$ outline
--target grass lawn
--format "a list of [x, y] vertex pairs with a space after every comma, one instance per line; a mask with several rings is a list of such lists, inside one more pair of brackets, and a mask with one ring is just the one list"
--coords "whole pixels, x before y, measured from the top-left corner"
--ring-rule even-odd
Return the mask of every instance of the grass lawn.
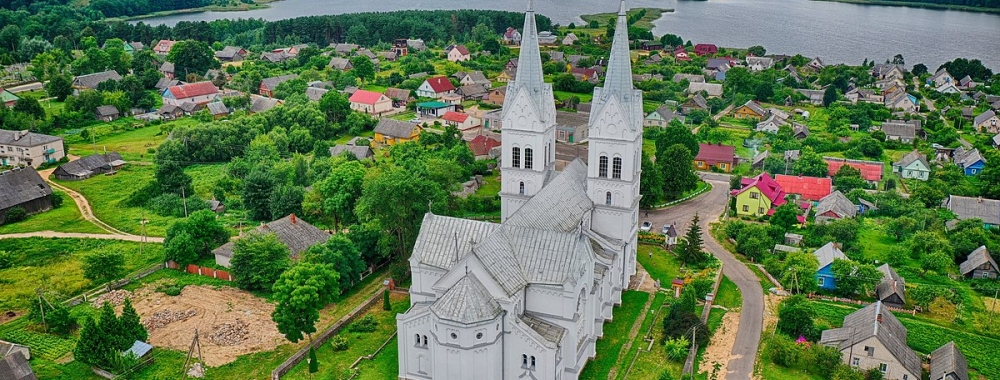
[[53, 189], [54, 192], [62, 195], [63, 204], [58, 208], [30, 216], [26, 219], [20, 222], [0, 226], [0, 234], [26, 233], [26, 232], [49, 231], [83, 233], [107, 233], [94, 224], [83, 219], [78, 208], [71, 198], [63, 192]]
[[673, 279], [681, 277], [680, 270], [681, 264], [675, 256], [657, 245], [641, 244], [638, 247], [637, 259], [642, 266], [649, 274], [652, 279], [656, 280], [660, 280], [662, 286], [667, 287]]
[[334, 145], [345, 144], [355, 137], [365, 137], [370, 139], [374, 137], [374, 131], [366, 131], [359, 136], [349, 135], [345, 135], [340, 137], [334, 141]]
[[[69, 154], [83, 157], [94, 153], [95, 149], [99, 152], [103, 152], [105, 148], [109, 151], [118, 151], [126, 161], [142, 161], [151, 162], [153, 158], [149, 151], [158, 147], [168, 136], [162, 131], [173, 126], [199, 124], [194, 118], [183, 118], [165, 123], [145, 126], [132, 118], [124, 118], [114, 122], [94, 125], [86, 128], [92, 137], [85, 139], [80, 136], [80, 130], [72, 130], [64, 132], [63, 136], [69, 147]], [[138, 125], [143, 127], [133, 129], [133, 125]]]
[[715, 304], [731, 309], [740, 307], [742, 304], [742, 296], [737, 286], [727, 277], [723, 277], [714, 301]]
[[[625, 375], [620, 372], [619, 379], [657, 379], [663, 371], [669, 371], [675, 378], [679, 378], [684, 363], [667, 360], [665, 347], [662, 343], [663, 339], [663, 321], [668, 313], [669, 309], [669, 305], [664, 305], [656, 314], [647, 330], [642, 331], [646, 337], [653, 340], [653, 344], [650, 347], [648, 342], [644, 341], [640, 344], [637, 341], [636, 345], [642, 345], [643, 350], [649, 347], [650, 351], [638, 351], [635, 356], [635, 362], [627, 377], [621, 377]], [[653, 306], [657, 305], [657, 298], [654, 298]]]
[[163, 260], [163, 247], [158, 244], [146, 244], [140, 257], [138, 243], [109, 240], [87, 239], [61, 239], [29, 238], [27, 239], [8, 239], [0, 240], [0, 251], [6, 251], [13, 255], [14, 266], [0, 271], [0, 295], [0, 310], [15, 310], [27, 307], [37, 288], [57, 292], [61, 298], [49, 300], [52, 302], [77, 295], [96, 286], [83, 277], [82, 261], [85, 256], [95, 253], [108, 251], [121, 252], [126, 256], [125, 264], [126, 272], [132, 272]]
[[[124, 232], [138, 234], [142, 233], [139, 221], [144, 217], [149, 221], [146, 225], [146, 233], [150, 236], [164, 236], [167, 229], [178, 217], [157, 215], [140, 207], [129, 207], [124, 204], [134, 191], [141, 188], [154, 179], [155, 168], [151, 165], [128, 165], [114, 176], [97, 176], [81, 181], [58, 181], [56, 182], [83, 194], [88, 200], [97, 218]], [[196, 165], [187, 168], [186, 172], [191, 175], [196, 193], [204, 199], [210, 199], [212, 185], [224, 175], [224, 164]]]
[[607, 379], [611, 370], [618, 362], [620, 352], [623, 346], [629, 339], [630, 330], [636, 320], [642, 313], [650, 294], [638, 291], [627, 291], [622, 294], [622, 305], [614, 310], [615, 317], [612, 322], [604, 325], [604, 335], [596, 344], [596, 357], [586, 365], [579, 378], [583, 380], [588, 379]]
[[564, 100], [569, 98], [575, 96], [580, 99], [580, 103], [588, 103], [592, 101], [593, 95], [590, 93], [575, 93], [563, 91], [554, 91], [554, 95], [557, 100]]
[[[669, 309], [663, 307], [668, 297], [666, 293], [658, 292], [654, 296], [649, 309], [644, 314], [644, 319], [640, 330], [640, 334], [620, 363], [615, 379], [619, 380], [630, 379], [649, 379], [656, 378], [660, 372], [669, 369], [674, 369], [679, 373], [681, 364], [669, 362], [661, 362], [654, 365], [639, 365], [639, 355], [649, 355], [650, 353], [645, 351], [649, 345], [648, 339], [653, 335], [653, 330], [660, 330], [662, 325], [662, 318]], [[654, 349], [661, 346], [655, 340], [653, 344]], [[635, 365], [629, 370], [631, 364], [635, 361]]]
[[398, 359], [399, 355], [398, 350], [398, 338], [394, 337], [385, 347], [382, 351], [377, 354], [372, 360], [359, 362], [358, 368], [358, 377], [355, 379], [364, 380], [381, 380], [394, 378], [398, 376]]

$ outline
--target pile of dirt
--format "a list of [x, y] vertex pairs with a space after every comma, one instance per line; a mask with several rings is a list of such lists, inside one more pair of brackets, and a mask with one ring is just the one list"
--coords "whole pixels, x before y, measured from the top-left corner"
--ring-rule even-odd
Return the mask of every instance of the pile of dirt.
[[114, 290], [94, 298], [91, 304], [93, 307], [98, 308], [102, 306], [104, 302], [109, 302], [113, 306], [119, 306], [123, 304], [126, 299], [132, 299], [133, 295], [131, 291], [125, 290], [118, 289], [120, 290]]
[[186, 310], [163, 310], [157, 311], [148, 317], [142, 319], [142, 323], [148, 331], [152, 331], [156, 329], [162, 328], [175, 321], [184, 321], [194, 316], [198, 313], [192, 309]]
[[248, 323], [238, 318], [233, 322], [214, 326], [213, 331], [209, 336], [209, 340], [214, 343], [224, 346], [233, 346], [238, 345], [248, 339], [250, 332]]

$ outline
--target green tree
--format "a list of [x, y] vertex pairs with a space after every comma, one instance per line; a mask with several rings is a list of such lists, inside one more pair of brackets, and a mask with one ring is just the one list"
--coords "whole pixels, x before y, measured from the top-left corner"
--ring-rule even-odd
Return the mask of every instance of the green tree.
[[353, 67], [351, 71], [355, 77], [365, 83], [369, 82], [375, 79], [375, 67], [371, 60], [364, 56], [358, 56], [351, 59], [351, 63]]
[[696, 213], [686, 234], [678, 243], [676, 250], [677, 255], [685, 265], [692, 266], [703, 266], [709, 257], [707, 253], [703, 250], [703, 244], [701, 227], [699, 223], [700, 219], [698, 214]]
[[649, 156], [646, 152], [642, 152], [641, 163], [642, 174], [640, 178], [640, 192], [642, 195], [640, 202], [640, 207], [648, 209], [657, 205], [663, 200], [663, 179], [660, 171], [660, 167], [652, 162]]
[[268, 290], [289, 265], [289, 249], [272, 233], [254, 233], [235, 241], [231, 262], [231, 270], [234, 277], [234, 281], [239, 288], [246, 290]]
[[36, 119], [41, 120], [45, 119], [45, 111], [36, 98], [30, 97], [23, 97], [17, 101], [13, 107], [13, 110], [19, 112], [29, 115]]
[[271, 210], [268, 202], [275, 187], [275, 179], [272, 173], [265, 168], [258, 167], [253, 169], [244, 181], [242, 193], [242, 198], [251, 201], [243, 203], [247, 206], [250, 219], [259, 220], [265, 220], [271, 217]]
[[807, 146], [802, 149], [799, 160], [794, 163], [792, 167], [795, 174], [816, 177], [823, 177], [827, 176], [828, 170], [828, 165], [819, 154], [815, 152], [812, 148]]
[[936, 251], [932, 253], [920, 257], [921, 278], [929, 271], [933, 271], [940, 274], [944, 274], [953, 263], [951, 256], [943, 251]]
[[178, 77], [184, 78], [189, 74], [195, 74], [202, 75], [210, 69], [216, 69], [220, 68], [220, 63], [215, 58], [214, 52], [210, 45], [205, 42], [194, 40], [178, 41], [170, 50], [166, 58], [167, 61], [174, 63], [175, 71]]
[[787, 231], [795, 225], [799, 224], [798, 217], [802, 212], [798, 206], [793, 202], [787, 202], [776, 209], [774, 213], [770, 218], [769, 222], [771, 225], [780, 227], [783, 231]]
[[324, 214], [333, 218], [335, 225], [340, 226], [353, 224], [356, 220], [354, 210], [362, 194], [366, 169], [360, 161], [347, 161], [336, 166], [330, 171], [330, 175], [317, 185], [318, 192], [322, 199], [322, 210]]
[[292, 185], [275, 186], [268, 200], [271, 219], [274, 220], [293, 214], [301, 214], [304, 196], [304, 192], [301, 187]]
[[123, 341], [128, 342], [129, 346], [133, 341], [140, 341], [145, 342], [148, 338], [148, 333], [146, 329], [142, 324], [139, 316], [133, 306], [130, 298], [125, 298], [123, 305], [122, 313], [118, 320], [120, 329], [120, 333], [123, 337]]
[[102, 284], [106, 283], [109, 291], [111, 288], [111, 282], [116, 280], [125, 275], [125, 258], [122, 253], [105, 250], [85, 256], [83, 266], [84, 276], [94, 284]]
[[889, 218], [884, 221], [886, 229], [895, 239], [897, 242], [901, 241], [906, 237], [916, 232], [917, 222], [912, 217], [906, 216], [902, 216], [894, 218]]
[[160, 188], [159, 191], [163, 194], [174, 194], [186, 196], [193, 195], [192, 178], [184, 172], [181, 163], [171, 160], [158, 160], [155, 170], [155, 175], [156, 181]]
[[917, 63], [919, 64], [914, 65], [911, 70], [911, 73], [916, 76], [920, 76], [925, 74], [928, 73], [928, 67], [922, 63]]
[[691, 155], [696, 157], [699, 152], [700, 148], [697, 137], [684, 125], [678, 121], [674, 120], [667, 127], [660, 131], [655, 136], [656, 156], [659, 157], [663, 155], [667, 149], [676, 144], [680, 144], [687, 148]]
[[309, 365], [309, 373], [312, 374], [319, 372], [319, 363], [314, 349], [310, 346], [308, 363]]
[[199, 255], [196, 249], [196, 244], [194, 240], [187, 231], [181, 231], [173, 236], [170, 240], [165, 241], [164, 245], [165, 253], [165, 259], [169, 261], [173, 261], [183, 267], [189, 264], [195, 263], [199, 260]]
[[766, 55], [766, 50], [763, 46], [757, 45], [753, 46], [752, 46], [747, 49], [748, 53], [758, 57], [762, 57]]
[[333, 269], [339, 274], [339, 289], [343, 290], [347, 290], [353, 287], [353, 285], [360, 281], [360, 277], [366, 268], [364, 260], [362, 260], [360, 252], [355, 244], [348, 238], [341, 234], [338, 234], [333, 236], [323, 244], [318, 244], [311, 247], [307, 250], [304, 256], [306, 261], [322, 264], [330, 264]]
[[[981, 196], [993, 199], [1000, 199], [1000, 165], [986, 165], [977, 177], [980, 184]], [[983, 150], [986, 162], [1000, 162], [1000, 154], [993, 150]]]
[[865, 181], [861, 176], [861, 171], [849, 165], [842, 165], [835, 174], [832, 182], [838, 191], [846, 194], [855, 189], [863, 189], [865, 185]]
[[875, 286], [880, 282], [884, 274], [873, 265], [867, 264], [862, 264], [849, 260], [838, 259], [833, 262], [831, 269], [836, 282], [838, 292], [848, 296], [860, 295], [865, 296], [874, 291]]
[[810, 306], [806, 298], [800, 295], [796, 295], [782, 300], [779, 306], [778, 315], [779, 319], [775, 329], [781, 333], [793, 339], [802, 336], [811, 341], [818, 341], [820, 331], [814, 325], [815, 312]]
[[74, 359], [87, 364], [97, 366], [103, 364], [108, 352], [108, 336], [101, 334], [95, 320], [91, 315], [86, 315], [80, 331], [80, 336], [73, 351], [74, 355]]
[[391, 309], [390, 297], [390, 293], [388, 289], [387, 289], [383, 291], [383, 310], [390, 311]]
[[800, 252], [792, 252], [787, 254], [784, 261], [784, 265], [780, 273], [779, 281], [782, 286], [799, 294], [812, 293], [818, 290], [817, 282], [812, 280], [812, 276], [818, 269], [819, 264], [817, 258], [812, 253]]
[[919, 202], [928, 208], [935, 208], [940, 206], [948, 194], [944, 191], [948, 188], [941, 180], [931, 179], [930, 181], [915, 186], [911, 195], [913, 199]]
[[335, 123], [340, 123], [346, 120], [347, 116], [351, 113], [350, 107], [350, 103], [346, 97], [337, 91], [329, 91], [321, 97], [319, 104], [319, 108], [326, 116], [328, 122]]
[[657, 163], [660, 168], [660, 172], [663, 177], [663, 192], [665, 200], [674, 200], [679, 199], [684, 192], [695, 189], [697, 186], [698, 178], [693, 169], [693, 156], [689, 150], [684, 145], [676, 144], [667, 148], [662, 154], [658, 154], [657, 159]]
[[823, 103], [824, 107], [828, 107], [832, 104], [837, 101], [839, 96], [835, 87], [833, 86], [828, 86], [824, 92], [823, 99]]
[[169, 255], [170, 247], [174, 239], [179, 238], [181, 234], [185, 234], [191, 239], [189, 243], [183, 245], [177, 244], [178, 249], [188, 249], [180, 247], [189, 245], [196, 256], [206, 256], [210, 255], [212, 250], [221, 245], [229, 241], [229, 234], [226, 229], [216, 217], [216, 214], [209, 210], [200, 210], [191, 213], [189, 217], [178, 221], [173, 224], [167, 229], [165, 243]]
[[57, 101], [62, 102], [73, 93], [72, 82], [72, 78], [67, 75], [56, 75], [51, 77], [48, 83], [45, 84], [45, 88], [48, 95], [56, 98]]
[[359, 198], [354, 214], [362, 221], [378, 221], [384, 231], [395, 238], [394, 250], [401, 255], [408, 251], [415, 240], [420, 220], [429, 208], [443, 210], [447, 203], [447, 192], [436, 183], [402, 168], [393, 166], [386, 166], [377, 169], [368, 175], [365, 180], [361, 198]]
[[276, 322], [278, 330], [291, 342], [297, 342], [308, 336], [311, 342], [311, 334], [316, 331], [315, 324], [319, 319], [319, 311], [329, 303], [335, 300], [340, 292], [338, 285], [339, 275], [330, 265], [305, 262], [299, 262], [280, 275], [272, 289], [277, 304], [271, 318]]

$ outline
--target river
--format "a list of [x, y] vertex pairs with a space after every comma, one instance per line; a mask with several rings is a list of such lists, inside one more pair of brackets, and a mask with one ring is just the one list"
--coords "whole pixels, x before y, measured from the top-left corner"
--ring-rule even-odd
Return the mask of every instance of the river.
[[[765, 46], [769, 54], [800, 54], [820, 57], [827, 63], [859, 64], [866, 58], [880, 62], [902, 53], [908, 66], [922, 62], [932, 70], [942, 63], [960, 57], [979, 59], [989, 68], [1000, 72], [1000, 15], [996, 14], [903, 7], [873, 6], [803, 0], [720, 0], [698, 1], [656, 0], [629, 0], [629, 7], [654, 7], [676, 9], [655, 22], [656, 35], [671, 33], [696, 43], [709, 43], [729, 47]], [[242, 12], [207, 12], [166, 16], [141, 20], [146, 23], [173, 25], [180, 21], [208, 21], [226, 18], [259, 18], [273, 20], [320, 14], [333, 14], [414, 9], [432, 10], [461, 8], [523, 11], [526, 1], [466, 0], [390, 0], [368, 1], [344, 0], [285, 0], [271, 3], [269, 8]], [[605, 0], [572, 0], [572, 6], [565, 0], [536, 0], [536, 10], [563, 25], [579, 21], [579, 15], [616, 11], [617, 2]]]

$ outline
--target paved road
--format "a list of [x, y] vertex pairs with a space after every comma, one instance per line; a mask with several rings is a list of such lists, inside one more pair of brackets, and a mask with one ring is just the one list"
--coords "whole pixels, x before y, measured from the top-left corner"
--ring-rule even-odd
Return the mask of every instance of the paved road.
[[756, 356], [758, 350], [763, 323], [764, 301], [762, 288], [756, 276], [752, 271], [725, 249], [708, 232], [708, 224], [716, 221], [725, 209], [728, 199], [729, 176], [703, 172], [702, 177], [714, 187], [711, 191], [694, 199], [666, 209], [651, 211], [647, 215], [643, 213], [642, 221], [649, 220], [653, 225], [653, 229], [658, 230], [664, 223], [677, 223], [679, 234], [685, 233], [695, 213], [699, 214], [704, 233], [705, 248], [722, 261], [724, 274], [737, 285], [741, 292], [743, 300], [739, 328], [736, 334], [736, 339], [727, 368], [726, 379], [746, 380], [752, 377]]
[[14, 87], [7, 88], [7, 90], [13, 93], [17, 93], [36, 90], [44, 88], [44, 84], [40, 82], [34, 82]]
[[[117, 240], [137, 242], [142, 242], [144, 237], [136, 235], [104, 234], [82, 233], [69, 233], [49, 231], [41, 231], [39, 232], [9, 234], [0, 234], [0, 239], [30, 238], [32, 237], [55, 238], [83, 238], [100, 239]], [[163, 243], [164, 238], [160, 237], [145, 237], [145, 242], [150, 243]]]

